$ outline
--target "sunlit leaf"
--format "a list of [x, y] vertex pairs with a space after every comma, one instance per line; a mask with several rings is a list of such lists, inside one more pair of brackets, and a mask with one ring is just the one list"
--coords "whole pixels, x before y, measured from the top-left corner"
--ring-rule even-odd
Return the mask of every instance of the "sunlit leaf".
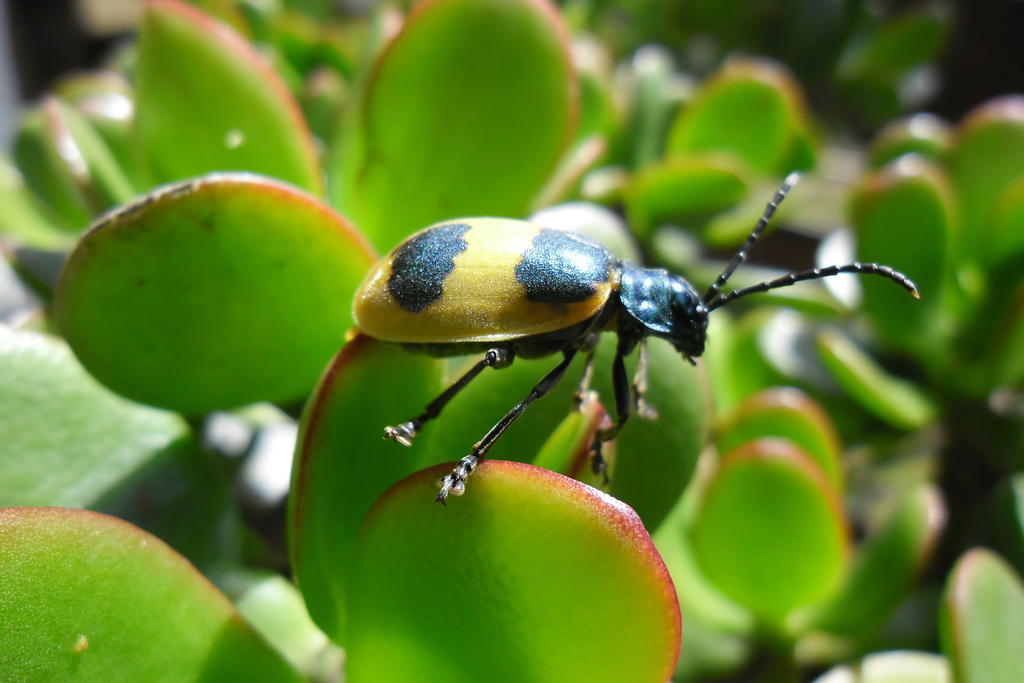
[[0, 671], [16, 680], [145, 680], [166, 679], [208, 681], [230, 680], [275, 681], [300, 680], [296, 673], [246, 625], [227, 599], [182, 558], [156, 538], [118, 519], [95, 513], [55, 508], [9, 508], [0, 510], [0, 582], [5, 587], [0, 596]]
[[523, 216], [571, 140], [577, 105], [564, 28], [550, 5], [529, 0], [441, 0], [421, 4], [408, 16], [401, 31], [374, 63], [351, 127], [345, 131], [344, 178], [336, 198], [380, 250], [389, 249], [413, 231], [441, 219], [468, 215]]
[[466, 494], [444, 507], [433, 502], [437, 479], [448, 469], [445, 465], [420, 472], [392, 488], [374, 506], [356, 542], [350, 608], [351, 640], [347, 649], [349, 677], [363, 683], [419, 679], [458, 681], [505, 680], [538, 681], [667, 681], [678, 655], [680, 628], [678, 605], [670, 578], [639, 518], [625, 505], [573, 480], [524, 464], [486, 460], [472, 476]]
[[311, 389], [324, 364], [342, 343], [351, 321], [351, 299], [374, 255], [367, 244], [343, 218], [303, 192], [269, 179], [242, 174], [224, 174], [188, 181], [162, 189], [100, 220], [80, 241], [65, 266], [56, 300], [56, 319], [82, 364], [107, 386], [134, 399], [187, 413], [198, 413], [260, 401], [289, 401], [301, 398]]
[[147, 5], [139, 35], [136, 124], [138, 135], [157, 182], [172, 181], [216, 171], [250, 171], [276, 177], [318, 194], [324, 186], [311, 137], [297, 104], [280, 78], [243, 38], [222, 23], [178, 0], [155, 0]]

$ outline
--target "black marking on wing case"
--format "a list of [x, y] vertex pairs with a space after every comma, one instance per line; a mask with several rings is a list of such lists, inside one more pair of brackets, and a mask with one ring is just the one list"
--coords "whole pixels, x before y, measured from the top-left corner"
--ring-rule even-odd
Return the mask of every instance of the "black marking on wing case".
[[530, 249], [524, 252], [515, 272], [517, 281], [525, 286], [528, 301], [543, 303], [573, 303], [585, 301], [596, 293], [596, 284], [608, 281], [611, 256], [602, 246], [573, 233], [550, 229], [542, 229], [532, 241]]
[[455, 268], [454, 257], [465, 250], [468, 246], [464, 236], [472, 227], [462, 222], [436, 226], [413, 237], [398, 247], [392, 260], [392, 272], [387, 284], [388, 291], [402, 309], [416, 313], [421, 312], [441, 298], [443, 282]]

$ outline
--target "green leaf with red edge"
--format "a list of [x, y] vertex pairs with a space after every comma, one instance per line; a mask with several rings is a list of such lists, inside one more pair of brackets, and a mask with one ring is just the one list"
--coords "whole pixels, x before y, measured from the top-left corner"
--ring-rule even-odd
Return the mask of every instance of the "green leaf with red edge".
[[382, 250], [390, 248], [412, 232], [432, 222], [462, 215], [524, 216], [573, 137], [577, 106], [576, 80], [569, 59], [566, 34], [555, 9], [544, 0], [437, 0], [419, 4], [407, 17], [404, 26], [373, 65], [351, 124], [345, 131], [344, 171], [335, 198]]
[[952, 144], [952, 131], [949, 123], [937, 116], [927, 113], [918, 113], [907, 117], [895, 120], [884, 126], [872, 142], [869, 151], [869, 166], [874, 169], [879, 169], [903, 155], [913, 153], [935, 161], [943, 159]]
[[[292, 568], [313, 620], [337, 644], [348, 641], [346, 622], [353, 543], [359, 526], [375, 499], [397, 480], [431, 463], [430, 434], [428, 426], [409, 450], [382, 438], [384, 426], [398, 424], [417, 415], [441, 390], [441, 362], [360, 335], [346, 345], [328, 367], [304, 411], [294, 465], [288, 517], [289, 545]], [[446, 460], [455, 460], [463, 454], [458, 452]]]
[[0, 671], [16, 680], [148, 680], [163, 679], [209, 681], [229, 680], [276, 681], [300, 680], [297, 674], [245, 623], [229, 601], [181, 557], [156, 538], [116, 518], [88, 512], [54, 508], [9, 508], [0, 510], [0, 628]]
[[193, 414], [260, 401], [293, 401], [305, 396], [351, 325], [350, 305], [355, 289], [375, 257], [371, 249], [349, 223], [314, 198], [282, 183], [248, 174], [217, 174], [164, 188], [100, 220], [81, 240], [65, 265], [55, 302], [56, 321], [84, 366], [110, 388], [136, 400]]
[[810, 457], [785, 440], [761, 439], [726, 454], [704, 490], [690, 526], [693, 550], [702, 572], [714, 586], [768, 622], [778, 624], [795, 609], [825, 598], [837, 588], [848, 566], [849, 532], [836, 492]]
[[176, 0], [154, 0], [147, 5], [140, 30], [136, 71], [137, 89], [136, 125], [139, 138], [157, 182], [171, 181], [215, 171], [250, 171], [274, 176], [315, 193], [322, 193], [323, 183], [311, 136], [299, 108], [283, 82], [261, 56], [232, 29], [193, 7]]
[[827, 414], [820, 405], [800, 390], [790, 387], [774, 387], [749, 397], [728, 414], [722, 417], [716, 429], [718, 435], [716, 442], [719, 452], [727, 452], [749, 441], [768, 436], [788, 439], [812, 457], [838, 492], [843, 490], [843, 474], [840, 460], [841, 448], [836, 428]]
[[999, 556], [984, 548], [975, 548], [966, 552], [954, 566], [948, 578], [941, 606], [939, 625], [943, 653], [951, 660], [956, 680], [965, 683], [1009, 682], [1024, 680], [1024, 651], [1021, 647], [1021, 635], [1024, 631], [1024, 586], [1011, 567]]
[[358, 537], [352, 571], [351, 638], [347, 648], [348, 674], [355, 683], [413, 680], [475, 681], [500, 679], [525, 681], [662, 682], [671, 677], [679, 651], [680, 617], [674, 587], [639, 518], [626, 505], [572, 479], [521, 463], [485, 461], [470, 478], [466, 494], [443, 507], [434, 503], [435, 481], [449, 469], [446, 465], [419, 472], [393, 487], [375, 504]]
[[800, 169], [813, 164], [813, 148], [809, 140], [809, 126], [802, 95], [796, 82], [780, 65], [764, 60], [733, 59], [703, 86], [694, 99], [679, 114], [670, 131], [667, 151], [669, 156], [681, 156], [699, 152], [721, 151], [733, 154], [759, 173], [783, 173], [795, 170], [792, 163], [801, 162]]
[[902, 157], [880, 171], [868, 176], [857, 190], [852, 201], [852, 217], [857, 236], [857, 256], [860, 261], [886, 264], [906, 274], [915, 282], [921, 295], [920, 300], [908, 295], [892, 282], [880, 277], [861, 277], [864, 296], [862, 307], [886, 342], [895, 348], [920, 352], [932, 351], [941, 342], [941, 309], [950, 259], [957, 239], [954, 233], [954, 198], [945, 176], [939, 169], [920, 157]]
[[956, 131], [953, 146], [947, 158], [948, 168], [962, 201], [964, 258], [969, 259], [978, 256], [981, 241], [985, 239], [986, 231], [984, 225], [993, 204], [1010, 183], [1024, 174], [1024, 95], [1010, 95], [990, 100], [976, 107], [962, 119]]
[[827, 602], [815, 608], [807, 620], [799, 619], [807, 626], [846, 636], [863, 635], [882, 624], [908, 592], [915, 577], [921, 573], [934, 550], [945, 524], [946, 512], [941, 493], [934, 485], [926, 484], [917, 487], [908, 493], [885, 521], [858, 550], [850, 572], [840, 592]]

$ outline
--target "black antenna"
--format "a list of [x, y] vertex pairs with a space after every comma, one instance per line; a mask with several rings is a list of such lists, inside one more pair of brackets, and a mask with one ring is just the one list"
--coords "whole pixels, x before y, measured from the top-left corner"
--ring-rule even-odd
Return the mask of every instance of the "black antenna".
[[[703, 298], [707, 305], [714, 304], [719, 295], [721, 288], [745, 259], [749, 250], [767, 226], [774, 213], [787, 194], [800, 181], [800, 174], [794, 171], [786, 177], [782, 185], [767, 205], [763, 213], [743, 245], [736, 253], [730, 263], [709, 288]], [[718, 306], [709, 306], [709, 311]]]
[[781, 202], [792, 188], [800, 179], [799, 173], [793, 172], [787, 176], [782, 185], [767, 205], [762, 215], [744, 244], [737, 252], [730, 263], [709, 288], [704, 297], [705, 305], [709, 312], [746, 295], [789, 286], [801, 281], [817, 279], [833, 276], [842, 273], [858, 273], [873, 274], [888, 278], [901, 286], [916, 298], [920, 298], [916, 285], [904, 274], [888, 266], [875, 263], [854, 263], [842, 265], [834, 265], [789, 273], [769, 281], [763, 282], [724, 294], [720, 293], [721, 288], [745, 259], [749, 250], [766, 227]]
[[719, 295], [713, 303], [706, 306], [709, 312], [741, 297], [751, 294], [789, 286], [801, 281], [817, 279], [833, 276], [842, 273], [862, 273], [879, 275], [894, 281], [905, 289], [913, 296], [919, 299], [920, 295], [914, 283], [906, 275], [887, 266], [874, 263], [857, 263], [842, 265], [834, 265], [797, 272], [792, 272], [772, 280], [759, 283], [739, 290], [735, 290], [724, 295]]

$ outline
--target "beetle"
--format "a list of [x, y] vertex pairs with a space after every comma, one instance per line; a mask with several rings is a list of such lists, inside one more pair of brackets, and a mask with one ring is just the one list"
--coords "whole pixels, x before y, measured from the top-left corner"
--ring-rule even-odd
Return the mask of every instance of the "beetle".
[[[595, 473], [605, 471], [600, 446], [615, 437], [635, 410], [641, 410], [646, 368], [645, 339], [650, 336], [666, 339], [691, 363], [704, 352], [709, 313], [747, 295], [842, 273], [874, 274], [891, 279], [919, 299], [916, 286], [906, 275], [877, 263], [855, 263], [803, 270], [726, 293], [721, 290], [770, 221], [777, 208], [800, 176], [791, 173], [770, 201], [745, 242], [703, 296], [684, 278], [659, 268], [646, 268], [617, 258], [598, 243], [575, 233], [544, 228], [526, 221], [497, 218], [466, 218], [436, 223], [408, 237], [370, 270], [354, 297], [353, 314], [357, 327], [371, 337], [438, 357], [484, 352], [477, 362], [411, 420], [385, 428], [385, 437], [409, 447], [426, 422], [438, 417], [445, 405], [487, 367], [499, 369], [509, 366], [515, 357], [536, 358], [561, 352], [563, 359], [484, 435], [439, 483], [438, 502], [464, 492], [467, 479], [493, 444], [527, 408], [559, 383], [577, 353], [586, 353], [585, 371], [576, 397], [583, 396], [590, 379], [596, 337], [607, 330], [618, 335], [612, 370], [616, 416], [614, 424], [596, 432], [590, 449]], [[630, 381], [623, 360], [640, 346], [636, 375]]]

